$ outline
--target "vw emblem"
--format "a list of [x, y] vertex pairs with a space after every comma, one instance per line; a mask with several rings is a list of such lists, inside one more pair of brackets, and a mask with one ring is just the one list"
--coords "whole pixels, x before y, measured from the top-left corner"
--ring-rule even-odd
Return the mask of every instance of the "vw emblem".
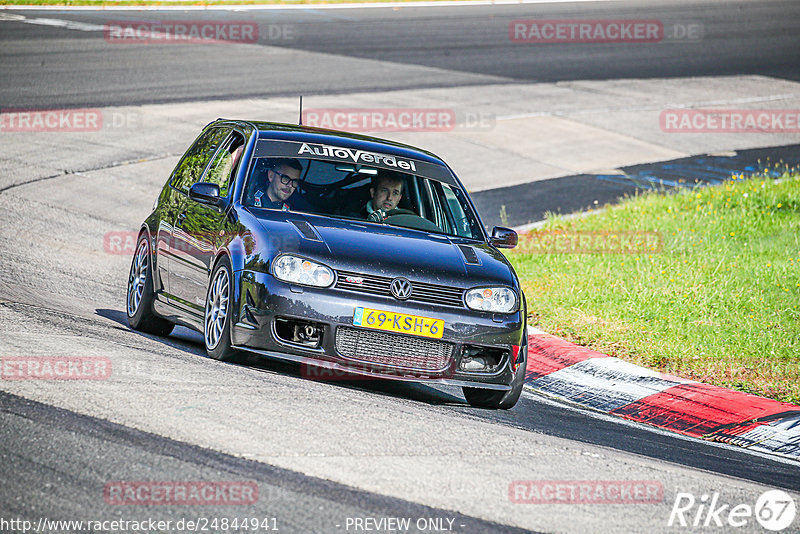
[[409, 280], [402, 278], [397, 278], [392, 281], [390, 287], [391, 294], [397, 299], [402, 300], [406, 300], [411, 296], [412, 290], [412, 286]]

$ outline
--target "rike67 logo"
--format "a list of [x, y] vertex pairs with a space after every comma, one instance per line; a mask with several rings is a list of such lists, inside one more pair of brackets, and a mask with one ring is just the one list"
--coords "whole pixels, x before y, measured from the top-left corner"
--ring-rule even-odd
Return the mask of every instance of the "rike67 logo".
[[796, 515], [796, 505], [794, 499], [787, 493], [781, 490], [768, 490], [759, 496], [754, 506], [747, 503], [732, 504], [721, 501], [719, 493], [703, 494], [699, 499], [690, 493], [678, 492], [668, 522], [669, 527], [723, 528], [727, 531], [733, 528], [753, 526], [753, 518], [766, 530], [777, 532], [782, 531], [792, 526]]

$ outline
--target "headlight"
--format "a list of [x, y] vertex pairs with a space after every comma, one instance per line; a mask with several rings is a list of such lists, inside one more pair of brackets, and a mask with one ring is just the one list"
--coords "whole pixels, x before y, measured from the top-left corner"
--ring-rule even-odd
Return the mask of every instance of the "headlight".
[[482, 288], [477, 288], [467, 291], [465, 300], [468, 307], [477, 310], [482, 311], [502, 313], [510, 313], [517, 310], [517, 298], [515, 293], [512, 289], [505, 287], [486, 287]]
[[272, 272], [275, 277], [285, 282], [311, 286], [324, 287], [330, 286], [334, 280], [334, 274], [332, 270], [326, 266], [300, 257], [289, 255], [282, 255], [274, 261]]

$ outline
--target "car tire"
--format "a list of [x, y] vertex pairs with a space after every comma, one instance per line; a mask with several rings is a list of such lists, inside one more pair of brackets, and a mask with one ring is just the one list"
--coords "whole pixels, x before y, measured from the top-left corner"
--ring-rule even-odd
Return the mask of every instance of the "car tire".
[[155, 315], [152, 307], [154, 299], [152, 269], [152, 257], [149, 240], [147, 234], [142, 234], [139, 238], [131, 264], [126, 297], [126, 309], [129, 326], [135, 330], [161, 336], [166, 336], [170, 334], [175, 325], [167, 320]]
[[241, 353], [232, 347], [230, 334], [233, 288], [231, 263], [227, 256], [222, 256], [218, 262], [209, 280], [204, 315], [204, 323], [203, 335], [206, 349], [208, 356], [214, 359], [227, 362], [236, 362], [241, 360]]
[[517, 403], [522, 391], [525, 379], [527, 360], [527, 330], [525, 330], [524, 335], [525, 344], [519, 348], [523, 353], [523, 357], [517, 368], [511, 385], [513, 389], [506, 391], [499, 391], [479, 388], [467, 387], [462, 388], [465, 397], [470, 406], [481, 408], [496, 409], [510, 409]]

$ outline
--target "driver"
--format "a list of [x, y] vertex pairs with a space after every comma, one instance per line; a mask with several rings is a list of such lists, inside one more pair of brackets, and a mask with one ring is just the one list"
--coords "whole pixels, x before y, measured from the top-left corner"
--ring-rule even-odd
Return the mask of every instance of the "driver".
[[381, 171], [372, 180], [370, 191], [371, 198], [360, 212], [362, 217], [371, 221], [378, 222], [382, 221], [387, 217], [387, 213], [397, 208], [398, 204], [402, 198], [403, 186], [404, 181], [400, 175], [391, 171]]
[[302, 165], [295, 159], [286, 158], [277, 160], [267, 173], [269, 183], [265, 191], [259, 190], [255, 193], [255, 206], [271, 209], [308, 211], [309, 205], [296, 195], [292, 196], [299, 184], [302, 170]]

